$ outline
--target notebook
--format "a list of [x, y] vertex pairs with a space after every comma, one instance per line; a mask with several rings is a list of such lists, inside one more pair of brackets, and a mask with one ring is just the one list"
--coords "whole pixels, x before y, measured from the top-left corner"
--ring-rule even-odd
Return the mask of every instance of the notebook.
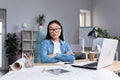
[[90, 62], [84, 62], [84, 64], [78, 63], [72, 64], [73, 67], [77, 67], [82, 68], [92, 69], [96, 70], [110, 65], [113, 63], [114, 58], [118, 43], [118, 40], [112, 39], [103, 38], [102, 43], [102, 45], [100, 55], [98, 61], [92, 62], [88, 61]]

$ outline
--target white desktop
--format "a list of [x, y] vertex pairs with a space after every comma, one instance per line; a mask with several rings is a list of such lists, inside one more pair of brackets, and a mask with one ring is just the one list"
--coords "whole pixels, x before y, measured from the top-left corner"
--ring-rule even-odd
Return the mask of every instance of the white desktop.
[[[45, 66], [41, 65], [28, 68], [24, 68], [18, 71], [10, 71], [6, 74], [1, 77], [0, 76], [0, 80], [120, 80], [120, 77], [118, 75], [111, 71], [106, 69], [107, 68], [103, 68], [98, 70], [93, 70], [80, 68], [72, 67], [71, 64], [60, 64], [58, 63], [59, 65], [56, 64], [55, 66], [54, 62], [51, 66], [51, 63], [49, 66], [49, 64]], [[63, 69], [69, 71], [69, 72], [64, 73], [57, 75], [59, 74], [52, 74], [46, 71], [52, 69], [57, 69], [55, 68]]]
[[[6, 74], [0, 78], [0, 80], [120, 80], [120, 77], [113, 72], [108, 70], [104, 68], [99, 70], [91, 70], [79, 68], [75, 68], [70, 66], [71, 65], [67, 65], [63, 66], [37, 66], [29, 68], [25, 68], [19, 71], [11, 71]], [[58, 74], [52, 74], [48, 72], [46, 71], [50, 69], [55, 69], [58, 68], [64, 69], [70, 71], [70, 72], [65, 73], [57, 75]]]

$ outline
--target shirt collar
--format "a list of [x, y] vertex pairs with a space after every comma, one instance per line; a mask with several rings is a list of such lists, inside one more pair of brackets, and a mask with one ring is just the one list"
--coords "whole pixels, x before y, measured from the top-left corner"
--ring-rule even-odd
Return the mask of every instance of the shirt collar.
[[[60, 38], [60, 43], [62, 46], [63, 42]], [[52, 38], [51, 40], [50, 38], [50, 43], [53, 44]]]

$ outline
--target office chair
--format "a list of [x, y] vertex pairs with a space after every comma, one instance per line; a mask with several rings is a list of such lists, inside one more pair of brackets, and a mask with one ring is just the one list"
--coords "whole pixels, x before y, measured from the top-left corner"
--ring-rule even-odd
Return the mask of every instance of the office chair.
[[36, 40], [36, 42], [34, 52], [34, 62], [36, 63], [40, 63], [41, 62], [40, 57], [40, 47], [41, 41], [45, 39], [46, 37], [47, 32], [42, 30], [39, 30], [38, 33]]

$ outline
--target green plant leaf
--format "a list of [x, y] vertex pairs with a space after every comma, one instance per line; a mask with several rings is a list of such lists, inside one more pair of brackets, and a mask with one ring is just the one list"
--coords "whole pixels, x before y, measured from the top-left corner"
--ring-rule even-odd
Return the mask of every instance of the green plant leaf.
[[9, 59], [11, 57], [15, 57], [17, 55], [18, 51], [19, 44], [19, 40], [16, 34], [17, 33], [9, 33], [6, 35], [5, 46], [6, 51], [6, 55]]
[[96, 29], [97, 33], [97, 37], [106, 38], [110, 38], [117, 39], [120, 43], [120, 36], [113, 37], [107, 32], [108, 31], [101, 28], [99, 26], [97, 30]]
[[43, 14], [39, 14], [38, 19], [37, 17], [37, 21], [40, 26], [44, 24], [45, 22], [45, 15]]

